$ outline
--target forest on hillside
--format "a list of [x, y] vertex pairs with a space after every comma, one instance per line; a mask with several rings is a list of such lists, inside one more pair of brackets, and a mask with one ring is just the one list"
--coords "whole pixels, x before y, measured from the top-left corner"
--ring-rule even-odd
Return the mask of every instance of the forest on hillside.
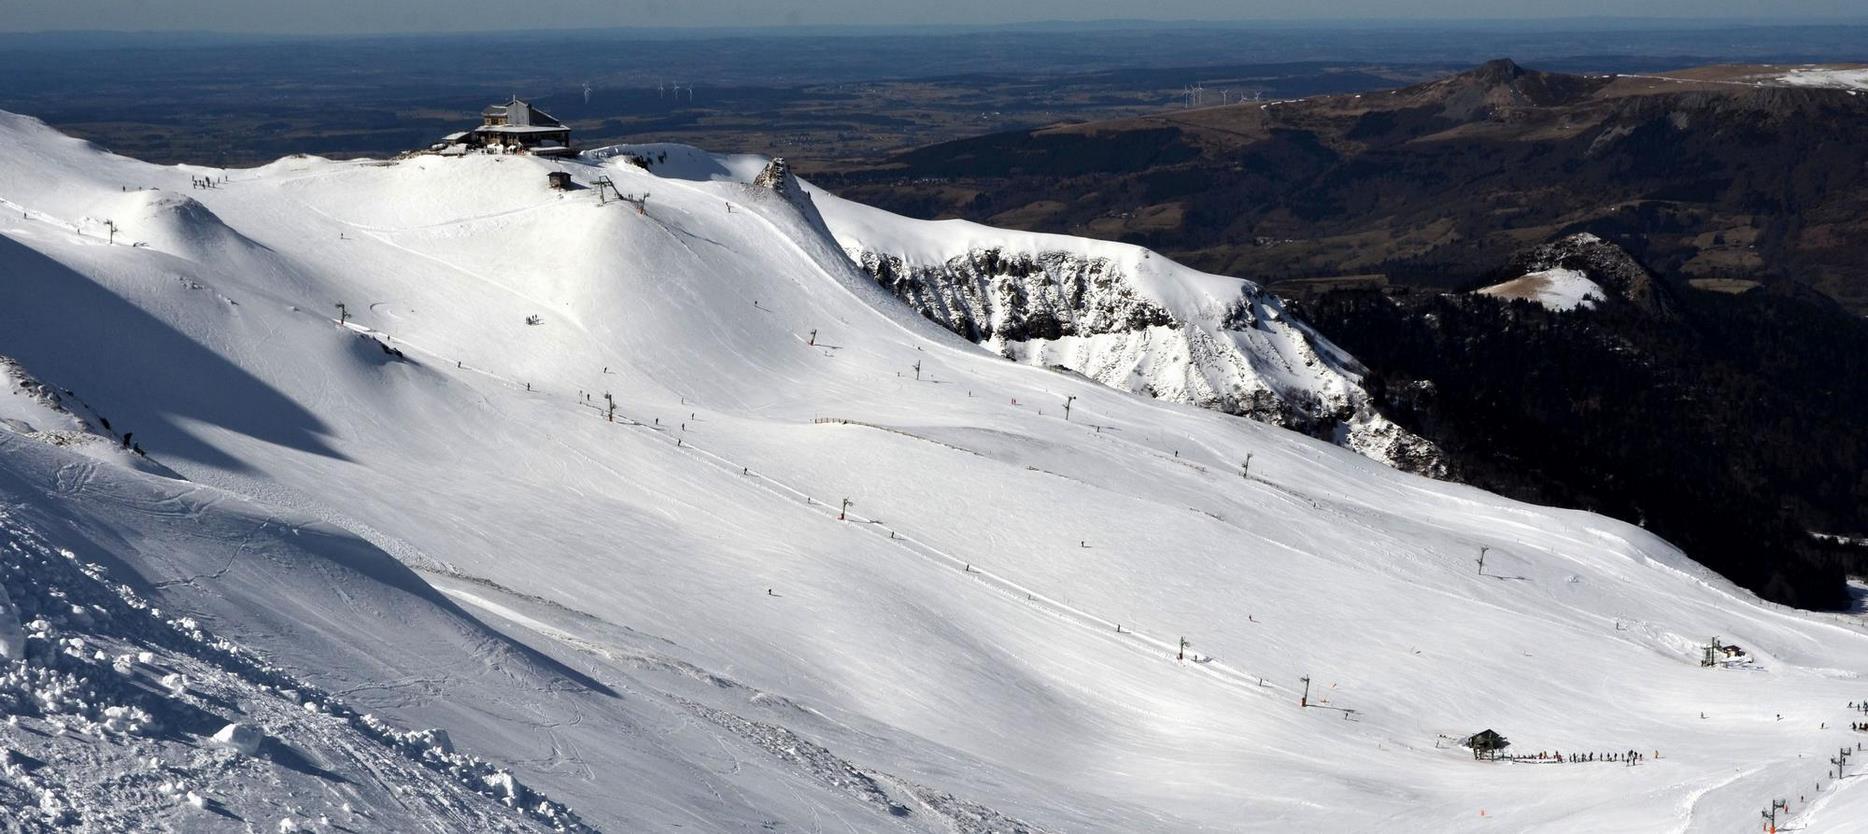
[[1471, 294], [1332, 291], [1301, 305], [1301, 314], [1370, 367], [1367, 387], [1388, 416], [1443, 446], [1459, 480], [1535, 503], [1587, 509], [1642, 525], [1669, 539], [1702, 563], [1772, 601], [1809, 608], [1842, 608], [1848, 604], [1845, 578], [1868, 571], [1868, 548], [1818, 539], [1815, 533], [1860, 537], [1868, 533], [1868, 448], [1861, 416], [1868, 403], [1868, 324], [1814, 293], [1788, 288], [1735, 295], [1682, 290], [1676, 320], [1663, 321], [1628, 303], [1567, 312]]

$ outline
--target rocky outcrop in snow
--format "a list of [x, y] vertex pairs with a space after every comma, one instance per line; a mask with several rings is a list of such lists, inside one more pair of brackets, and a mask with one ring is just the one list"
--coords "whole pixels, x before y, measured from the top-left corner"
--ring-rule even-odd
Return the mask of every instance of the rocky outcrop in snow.
[[[853, 236], [844, 242], [849, 255], [865, 272], [932, 321], [1016, 361], [1071, 370], [1116, 388], [1247, 417], [1327, 439], [1404, 469], [1437, 475], [1444, 470], [1438, 449], [1376, 413], [1359, 384], [1361, 370], [1354, 360], [1285, 312], [1279, 300], [1247, 282], [1198, 274], [1144, 252], [1131, 259], [1055, 247], [971, 246], [939, 260], [900, 254]], [[838, 200], [832, 213], [833, 230], [842, 236], [852, 228], [833, 219], [849, 217], [851, 205]]]
[[76, 413], [57, 390], [34, 377], [21, 364], [9, 357], [0, 354], [0, 390], [5, 396], [0, 401], [0, 430], [10, 430], [52, 443], [66, 446], [102, 440], [91, 431], [87, 421]]
[[769, 189], [779, 193], [790, 199], [796, 200], [803, 196], [803, 191], [784, 157], [774, 157], [752, 182], [755, 186]]
[[1137, 295], [1121, 278], [1119, 268], [1107, 259], [1082, 257], [1066, 252], [1011, 253], [996, 248], [971, 250], [936, 265], [910, 265], [894, 255], [852, 249], [854, 260], [877, 281], [929, 318], [973, 342], [993, 345], [1146, 330], [1151, 327], [1176, 325], [1176, 321], [1159, 304]]

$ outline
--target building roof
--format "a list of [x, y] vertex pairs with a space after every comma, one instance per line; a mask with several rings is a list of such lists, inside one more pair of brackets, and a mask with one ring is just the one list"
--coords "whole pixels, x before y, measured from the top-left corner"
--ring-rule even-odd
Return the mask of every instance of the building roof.
[[521, 127], [540, 127], [563, 128], [563, 124], [557, 119], [525, 102], [514, 97], [508, 103], [490, 106], [483, 111], [483, 116], [506, 116], [506, 126]]
[[530, 126], [499, 125], [495, 126], [485, 126], [475, 129], [475, 133], [495, 133], [528, 135], [568, 133], [568, 128], [561, 126]]
[[1488, 728], [1469, 737], [1466, 741], [1469, 746], [1483, 746], [1495, 748], [1501, 748], [1509, 746], [1508, 740], [1494, 730]]

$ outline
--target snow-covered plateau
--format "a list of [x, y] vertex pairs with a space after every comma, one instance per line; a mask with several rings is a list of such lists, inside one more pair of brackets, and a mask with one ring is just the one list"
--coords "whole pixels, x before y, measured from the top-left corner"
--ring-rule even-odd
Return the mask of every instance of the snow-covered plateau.
[[1868, 91], [1868, 67], [1822, 67], [1818, 66], [1797, 68], [1776, 77], [1776, 81], [1793, 86], [1833, 88], [1859, 92]]
[[[562, 162], [497, 155], [340, 162], [297, 156], [245, 171], [155, 166], [116, 156], [18, 115], [0, 115], [0, 742], [0, 800], [17, 830], [1111, 832], [1752, 831], [1779, 798], [1779, 820], [1809, 831], [1863, 831], [1868, 757], [1830, 763], [1863, 740], [1868, 640], [1861, 618], [1763, 604], [1640, 528], [1581, 512], [1546, 509], [1406, 473], [1342, 446], [1170, 397], [1166, 333], [1108, 345], [1060, 330], [982, 347], [933, 321], [850, 259], [852, 248], [926, 267], [992, 249], [1042, 267], [1049, 252], [1077, 252], [1058, 279], [1123, 275], [1090, 309], [1224, 342], [1274, 394], [1349, 383], [1355, 366], [1262, 298], [1131, 250], [889, 220], [813, 192], [764, 160], [663, 145], [613, 149]], [[1479, 762], [1457, 741], [1489, 727], [1518, 757]], [[1155, 398], [1098, 372], [1107, 362], [1148, 375]], [[998, 298], [966, 314], [1004, 334]]]

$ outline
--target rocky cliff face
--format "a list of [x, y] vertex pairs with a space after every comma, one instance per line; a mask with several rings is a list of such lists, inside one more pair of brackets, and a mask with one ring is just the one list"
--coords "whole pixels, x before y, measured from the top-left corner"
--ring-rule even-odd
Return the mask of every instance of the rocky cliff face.
[[[1288, 314], [1277, 298], [1246, 282], [1235, 282], [1236, 296], [1172, 305], [1147, 289], [1119, 259], [1060, 249], [1013, 250], [1006, 247], [972, 247], [939, 261], [909, 259], [852, 245], [850, 257], [881, 284], [932, 321], [1015, 361], [1070, 370], [1123, 390], [1253, 418], [1332, 441], [1399, 468], [1436, 475], [1445, 473], [1439, 449], [1377, 414], [1360, 385], [1361, 368], [1354, 360]], [[1163, 258], [1164, 268], [1181, 269]]]
[[1119, 269], [1107, 259], [1082, 257], [1066, 252], [1011, 253], [995, 248], [970, 250], [938, 265], [910, 265], [894, 255], [864, 251], [851, 252], [858, 263], [881, 283], [920, 312], [971, 341], [996, 345], [1131, 331], [1177, 324], [1162, 306], [1138, 295], [1122, 281]]

